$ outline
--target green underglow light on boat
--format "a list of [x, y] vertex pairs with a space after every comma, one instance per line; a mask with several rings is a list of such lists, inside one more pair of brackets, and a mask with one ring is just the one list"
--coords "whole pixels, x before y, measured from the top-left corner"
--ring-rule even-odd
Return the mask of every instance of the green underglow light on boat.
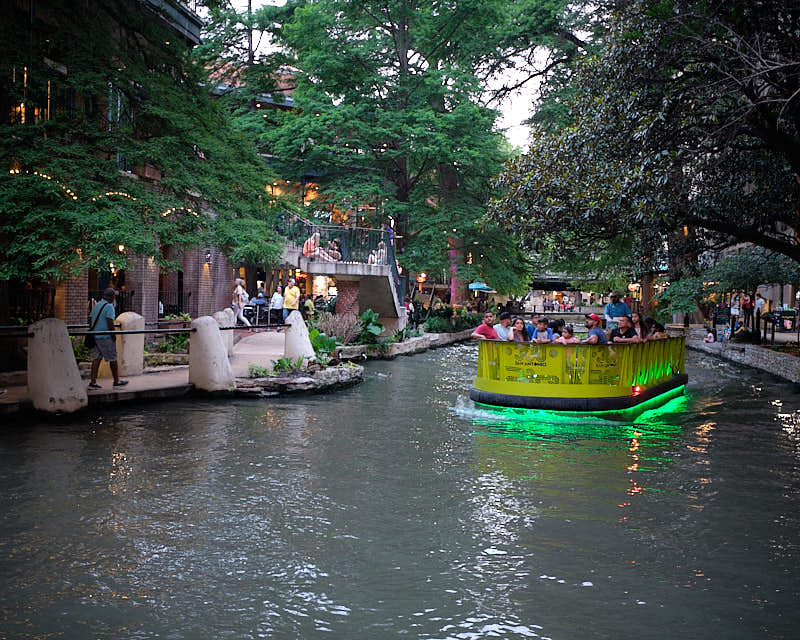
[[659, 442], [677, 437], [681, 431], [680, 423], [669, 417], [684, 411], [687, 405], [682, 385], [631, 409], [616, 411], [575, 412], [497, 407], [475, 403], [478, 415], [472, 417], [473, 426], [481, 427], [474, 432], [479, 436], [504, 437], [519, 440], [541, 440], [548, 441], [566, 439], [570, 440], [583, 439], [616, 441], [636, 438], [642, 442]]
[[539, 421], [551, 424], [559, 423], [572, 424], [577, 420], [592, 418], [629, 423], [634, 422], [647, 413], [647, 419], [654, 417], [654, 413], [659, 414], [674, 412], [675, 408], [670, 401], [680, 398], [684, 394], [685, 384], [677, 387], [627, 409], [596, 411], [586, 412], [512, 408], [476, 403], [476, 405], [493, 413], [499, 414], [505, 419], [529, 423]]

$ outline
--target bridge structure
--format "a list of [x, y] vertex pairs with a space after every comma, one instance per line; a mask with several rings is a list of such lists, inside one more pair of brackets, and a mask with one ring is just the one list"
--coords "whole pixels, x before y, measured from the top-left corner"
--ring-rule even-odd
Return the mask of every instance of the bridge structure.
[[337, 290], [336, 312], [358, 314], [369, 308], [378, 313], [388, 332], [403, 329], [407, 323], [405, 304], [406, 279], [401, 276], [394, 253], [394, 237], [391, 229], [373, 229], [351, 226], [319, 224], [290, 213], [283, 221], [282, 235], [287, 239], [283, 254], [283, 263], [312, 275], [325, 275], [335, 278]]

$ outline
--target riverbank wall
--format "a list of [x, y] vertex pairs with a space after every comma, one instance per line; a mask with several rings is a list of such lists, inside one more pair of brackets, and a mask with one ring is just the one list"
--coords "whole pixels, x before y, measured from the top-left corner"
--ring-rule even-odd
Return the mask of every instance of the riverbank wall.
[[711, 354], [734, 363], [761, 370], [794, 383], [800, 385], [800, 358], [792, 355], [778, 352], [755, 345], [729, 342], [715, 343], [705, 343], [702, 339], [691, 336], [686, 343], [686, 347], [699, 351]]
[[410, 338], [402, 342], [388, 344], [382, 348], [376, 345], [348, 345], [337, 348], [336, 354], [341, 360], [392, 359], [401, 355], [410, 355], [468, 340], [475, 329], [467, 329], [459, 332], [447, 333], [426, 333], [421, 336]]

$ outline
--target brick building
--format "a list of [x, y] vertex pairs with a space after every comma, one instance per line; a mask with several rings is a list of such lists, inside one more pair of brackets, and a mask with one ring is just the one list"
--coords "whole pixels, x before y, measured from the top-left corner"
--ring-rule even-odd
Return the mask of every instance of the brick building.
[[[155, 323], [160, 316], [181, 312], [194, 316], [208, 314], [230, 305], [233, 278], [238, 274], [232, 263], [215, 247], [184, 249], [179, 246], [164, 249], [164, 254], [178, 264], [179, 268], [173, 271], [162, 269], [152, 256], [136, 255], [120, 244], [119, 251], [126, 256], [126, 267], [123, 271], [110, 262], [107, 269], [90, 269], [57, 282], [25, 281], [0, 281], [0, 325], [31, 322], [41, 317], [53, 316], [63, 319], [69, 324], [85, 324], [93, 300], [98, 300], [106, 286], [113, 286], [120, 292], [116, 312], [133, 311], [142, 315], [147, 323]], [[200, 42], [201, 19], [184, 3], [164, 0], [124, 0], [140, 5], [151, 18], [166, 26], [174, 36], [193, 46]], [[0, 90], [0, 104], [12, 123], [21, 125], [51, 118], [51, 97], [48, 84], [46, 107], [32, 101], [19, 104], [12, 101]], [[59, 29], [59, 16], [46, 1], [13, 0], [9, 9], [25, 17], [32, 27]], [[157, 189], [161, 178], [159, 169], [145, 162], [138, 166], [120, 165], [120, 171], [139, 183]], [[85, 108], [85, 98], [73, 93], [67, 96], [52, 96], [52, 110], [55, 115], [72, 110]], [[103, 121], [111, 119], [111, 107], [93, 98], [93, 113]], [[71, 71], [66, 66], [45, 59], [46, 71], [64, 76]], [[20, 69], [11, 68], [15, 83], [20, 81]], [[69, 104], [61, 105], [59, 100], [68, 100]], [[27, 82], [28, 67], [23, 71]]]

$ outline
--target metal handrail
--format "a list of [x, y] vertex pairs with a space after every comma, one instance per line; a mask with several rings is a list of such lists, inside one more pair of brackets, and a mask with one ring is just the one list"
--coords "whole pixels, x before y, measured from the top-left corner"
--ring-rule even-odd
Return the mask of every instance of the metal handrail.
[[[108, 329], [89, 331], [68, 331], [68, 336], [108, 335], [106, 336], [145, 334], [182, 334], [196, 332], [196, 328], [192, 327], [190, 328], [168, 329], [119, 330], [121, 329], [116, 329], [112, 331]], [[241, 329], [276, 328], [292, 327], [291, 323], [284, 323], [282, 324], [270, 324], [260, 325], [219, 327], [220, 331]], [[30, 338], [36, 335], [31, 332], [22, 332], [14, 334], [0, 334], [0, 338]]]

